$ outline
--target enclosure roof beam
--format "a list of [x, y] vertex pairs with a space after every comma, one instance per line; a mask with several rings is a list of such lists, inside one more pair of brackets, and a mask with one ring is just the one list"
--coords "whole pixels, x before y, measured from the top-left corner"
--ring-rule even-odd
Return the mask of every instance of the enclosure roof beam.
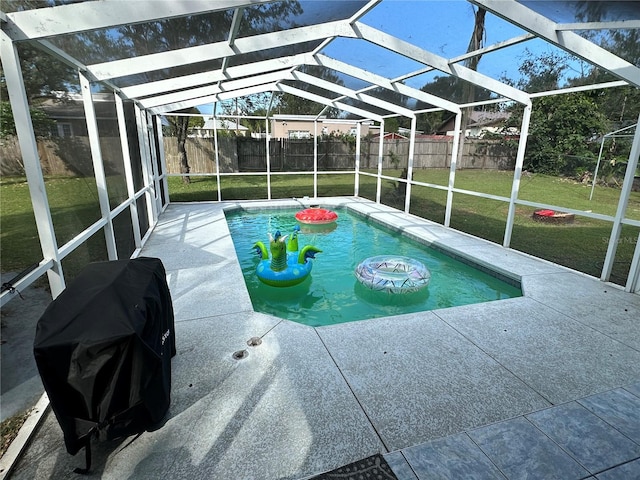
[[315, 56], [315, 64], [338, 71], [345, 74], [374, 84], [381, 87], [439, 107], [454, 113], [459, 113], [460, 109], [457, 104], [442, 98], [405, 85], [401, 83], [392, 81], [386, 78], [373, 73], [323, 55], [319, 54]]
[[529, 94], [461, 65], [450, 65], [448, 60], [388, 34], [358, 22], [353, 26], [359, 37], [381, 47], [407, 57], [453, 76], [460, 78], [526, 105], [530, 104]]
[[277, 90], [301, 97], [306, 99], [360, 116], [366, 119], [381, 121], [382, 117], [371, 112], [340, 102], [333, 101], [325, 97], [304, 91], [287, 85], [272, 83], [268, 83], [252, 87], [244, 88], [228, 92], [224, 92], [202, 97], [193, 98], [179, 102], [148, 108], [152, 113], [162, 115], [168, 115], [170, 111], [181, 110], [188, 108], [238, 97]]
[[598, 30], [629, 29], [640, 29], [640, 20], [621, 20], [617, 21], [592, 22], [572, 23], [559, 23], [555, 25], [556, 30], [560, 31], [569, 30]]
[[278, 84], [277, 89], [283, 92], [298, 96], [310, 100], [314, 101], [320, 104], [332, 107], [341, 110], [352, 113], [361, 117], [364, 119], [369, 119], [377, 121], [382, 121], [383, 117], [353, 106], [336, 101], [331, 100], [321, 96], [295, 88], [285, 84]]
[[302, 72], [293, 72], [293, 77], [298, 80], [304, 83], [314, 85], [327, 90], [336, 92], [340, 95], [364, 102], [379, 108], [411, 118], [416, 115], [410, 110], [396, 104], [386, 101], [361, 93], [356, 92], [351, 89], [336, 84]]
[[276, 82], [266, 84], [253, 86], [237, 90], [223, 92], [202, 97], [193, 98], [180, 102], [150, 108], [149, 111], [154, 114], [165, 115], [171, 115], [172, 111], [182, 110], [202, 105], [231, 99], [244, 96], [261, 93], [270, 92], [276, 89]]
[[342, 21], [328, 23], [291, 29], [236, 39], [232, 47], [228, 41], [224, 41], [191, 47], [90, 65], [88, 69], [97, 79], [102, 80], [131, 75], [162, 69], [218, 59], [230, 56], [261, 51], [273, 48], [287, 46], [305, 42], [324, 39], [328, 36], [341, 36], [354, 37], [355, 34], [348, 24]]
[[571, 31], [559, 30], [556, 24], [544, 16], [537, 13], [519, 2], [505, 2], [501, 0], [470, 0], [474, 3], [498, 16], [575, 55], [594, 65], [602, 68], [622, 79], [640, 87], [640, 69], [632, 64], [586, 39]]
[[377, 5], [383, 1], [381, 0], [369, 0], [369, 2], [352, 15], [348, 21], [350, 24], [356, 21], [373, 9]]
[[[304, 65], [314, 65], [326, 67], [371, 83], [375, 86], [387, 89], [445, 109], [456, 113], [460, 110], [455, 103], [399, 83], [393, 82], [386, 78], [319, 54], [315, 56], [305, 53], [292, 56], [273, 59], [242, 65], [228, 67], [226, 73], [220, 70], [183, 76], [121, 88], [122, 94], [129, 98], [141, 98], [178, 90], [185, 90], [189, 88], [210, 84], [221, 81], [228, 77], [232, 78], [255, 75], [279, 69]], [[332, 84], [332, 88], [336, 86]]]
[[[93, 81], [97, 80], [86, 70], [86, 66], [73, 57], [68, 54], [64, 51], [52, 44], [47, 40], [39, 40], [31, 43], [32, 46], [42, 51], [55, 58], [61, 62], [83, 73], [89, 80]], [[116, 92], [121, 93], [119, 88], [108, 81], [104, 81], [103, 84], [107, 86]]]
[[[382, 0], [369, 0], [369, 2], [352, 15], [347, 21], [350, 25], [368, 12], [374, 7], [378, 4], [382, 2]], [[335, 40], [335, 37], [327, 37], [324, 41], [319, 44], [313, 51], [308, 53], [314, 54], [318, 53], [324, 50], [331, 42]]]
[[592, 84], [566, 88], [533, 93], [530, 94], [531, 98], [542, 97], [562, 94], [599, 89], [619, 87], [628, 85], [627, 81], [620, 80], [609, 82], [596, 84]]
[[285, 69], [260, 75], [222, 82], [215, 84], [167, 94], [140, 100], [139, 103], [144, 108], [150, 108], [173, 103], [180, 102], [194, 98], [205, 97], [226, 91], [231, 91], [262, 84], [275, 82], [287, 79], [294, 79], [289, 69]]
[[[627, 130], [634, 128], [638, 126], [638, 123], [630, 125], [619, 129], [608, 133], [604, 135], [604, 137], [608, 137], [615, 136], [619, 133], [624, 131]], [[634, 134], [631, 134], [631, 136], [634, 136]]]
[[524, 42], [535, 38], [535, 35], [528, 33], [523, 35], [490, 45], [486, 47], [475, 50], [453, 58], [449, 59], [449, 64], [454, 64], [479, 55], [482, 55]]
[[[232, 48], [240, 28], [244, 8], [239, 8], [234, 11], [234, 13], [228, 37], [228, 43]], [[225, 74], [228, 65], [229, 57], [224, 57], [221, 69]]]
[[257, 4], [266, 3], [271, 0], [190, 0], [186, 2], [147, 0], [126, 1], [114, 0], [90, 1], [7, 13], [7, 25], [2, 27], [14, 41], [39, 39], [100, 29], [114, 28], [119, 26], [136, 24], [192, 15], [238, 8]]
[[289, 68], [312, 62], [312, 58], [310, 54], [305, 53], [296, 55], [274, 59], [249, 63], [249, 64], [228, 67], [224, 72], [222, 69], [170, 78], [163, 80], [135, 85], [121, 88], [121, 91], [128, 96], [138, 98], [160, 94], [210, 84], [229, 79], [260, 74], [285, 68]]

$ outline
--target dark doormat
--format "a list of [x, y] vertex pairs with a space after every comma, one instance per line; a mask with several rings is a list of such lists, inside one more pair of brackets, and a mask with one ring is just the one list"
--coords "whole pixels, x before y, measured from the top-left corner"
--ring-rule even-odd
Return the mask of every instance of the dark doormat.
[[388, 464], [380, 454], [371, 456], [314, 477], [309, 480], [397, 480], [397, 478]]

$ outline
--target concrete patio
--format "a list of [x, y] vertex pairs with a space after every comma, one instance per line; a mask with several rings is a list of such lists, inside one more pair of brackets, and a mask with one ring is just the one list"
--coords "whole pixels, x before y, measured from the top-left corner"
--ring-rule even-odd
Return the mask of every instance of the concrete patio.
[[[254, 312], [242, 276], [223, 210], [236, 205], [249, 208], [262, 202], [170, 204], [140, 254], [162, 259], [173, 299], [177, 347], [173, 363], [172, 403], [165, 426], [131, 440], [94, 443], [92, 479], [304, 479], [381, 451], [400, 479], [457, 478], [498, 479], [640, 479], [640, 296], [567, 269], [359, 198], [318, 199], [323, 206], [344, 205], [450, 252], [522, 282], [522, 298], [314, 328]], [[56, 418], [49, 411], [10, 478], [31, 480], [77, 478], [72, 468], [84, 466], [84, 453], [68, 456]], [[249, 355], [237, 361], [232, 354], [245, 349]], [[290, 200], [268, 202], [273, 205], [297, 205]], [[261, 337], [261, 345], [248, 346], [251, 337]]]

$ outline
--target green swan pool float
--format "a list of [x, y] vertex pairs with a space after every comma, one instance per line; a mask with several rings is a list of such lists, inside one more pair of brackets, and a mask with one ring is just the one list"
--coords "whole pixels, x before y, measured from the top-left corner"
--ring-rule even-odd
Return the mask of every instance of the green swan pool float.
[[259, 241], [254, 244], [254, 248], [257, 254], [261, 256], [261, 260], [256, 269], [257, 276], [265, 284], [276, 287], [289, 287], [303, 282], [309, 275], [313, 265], [310, 260], [315, 258], [316, 253], [322, 253], [318, 248], [308, 245], [299, 250], [297, 234], [300, 227], [296, 226], [288, 242], [286, 240], [288, 236], [282, 236], [279, 230], [273, 235], [269, 234], [270, 257], [269, 252], [263, 242]]

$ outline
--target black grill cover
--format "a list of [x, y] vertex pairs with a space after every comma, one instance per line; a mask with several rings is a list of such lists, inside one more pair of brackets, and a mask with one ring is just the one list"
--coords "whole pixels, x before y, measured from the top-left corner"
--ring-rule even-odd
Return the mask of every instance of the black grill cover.
[[170, 403], [171, 377], [171, 357], [176, 354], [173, 309], [163, 265], [159, 259], [141, 257], [136, 259], [94, 263], [86, 266], [78, 276], [48, 307], [38, 321], [34, 345], [35, 360], [52, 408], [63, 431], [66, 449], [73, 456], [89, 442], [92, 433], [103, 441], [149, 430], [163, 420]]

